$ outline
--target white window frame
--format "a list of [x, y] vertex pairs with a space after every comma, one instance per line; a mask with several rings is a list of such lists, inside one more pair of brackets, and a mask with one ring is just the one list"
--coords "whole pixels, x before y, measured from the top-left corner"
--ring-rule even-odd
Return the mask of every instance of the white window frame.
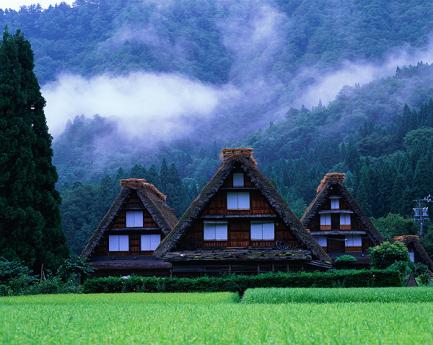
[[204, 222], [203, 229], [203, 240], [206, 241], [227, 241], [228, 239], [228, 223], [226, 222]]
[[362, 247], [362, 239], [360, 235], [347, 235], [345, 239], [345, 247]]
[[351, 215], [349, 214], [340, 214], [340, 225], [351, 225]]
[[275, 224], [276, 223], [267, 221], [268, 222], [255, 221], [257, 222], [251, 222], [250, 227], [250, 237], [252, 241], [271, 241], [275, 240]]
[[108, 238], [109, 244], [109, 252], [124, 252], [129, 251], [129, 236], [127, 235], [109, 235], [109, 240]]
[[154, 251], [159, 245], [161, 241], [161, 235], [159, 234], [142, 234], [140, 240], [140, 245], [141, 251]]
[[245, 185], [244, 173], [233, 173], [233, 187], [244, 187]]
[[330, 199], [331, 201], [331, 210], [336, 210], [340, 209], [340, 199], [338, 198], [332, 198]]
[[321, 214], [320, 217], [320, 225], [323, 226], [331, 226], [331, 215], [329, 214]]
[[144, 212], [141, 210], [126, 210], [126, 227], [129, 228], [142, 228], [144, 225]]
[[[227, 192], [227, 209], [230, 210], [249, 210], [251, 206], [250, 193], [248, 192]], [[244, 201], [243, 199], [242, 201], [242, 196], [247, 197]], [[246, 204], [242, 204], [243, 200]]]

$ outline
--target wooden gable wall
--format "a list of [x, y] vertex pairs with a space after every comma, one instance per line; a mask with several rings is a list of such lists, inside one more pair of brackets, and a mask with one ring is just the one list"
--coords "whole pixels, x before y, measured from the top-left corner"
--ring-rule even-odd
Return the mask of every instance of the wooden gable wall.
[[[141, 251], [141, 235], [160, 234], [161, 236], [161, 241], [164, 237], [164, 234], [160, 228], [153, 219], [149, 212], [143, 207], [142, 203], [137, 194], [133, 191], [127, 199], [115, 217], [108, 229], [103, 235], [93, 252], [92, 257], [99, 256], [147, 256], [152, 255], [153, 251]], [[110, 252], [108, 240], [110, 235], [129, 235], [129, 251]], [[126, 228], [126, 210], [139, 210], [143, 211], [143, 228]]]
[[[233, 173], [242, 172], [241, 170], [234, 170], [224, 182], [223, 186], [214, 196], [201, 213], [200, 217], [195, 221], [184, 236], [178, 243], [176, 247], [179, 250], [187, 250], [207, 248], [271, 248], [282, 246], [289, 248], [301, 248], [301, 246], [290, 230], [278, 216], [258, 189], [253, 186], [248, 176], [244, 175], [244, 187], [233, 187]], [[228, 229], [228, 237], [227, 241], [204, 241], [204, 221], [227, 221]], [[271, 241], [267, 240], [257, 241], [251, 240], [250, 231], [250, 225], [252, 221], [272, 221], [275, 225], [275, 238]], [[248, 191], [250, 194], [250, 210], [227, 210], [227, 193], [232, 191]]]
[[[367, 233], [358, 235], [361, 237], [362, 245], [358, 246], [346, 246], [343, 252], [350, 253], [366, 253], [369, 247], [373, 246], [373, 241], [361, 219], [360, 215], [356, 213], [341, 192], [340, 188], [333, 186], [330, 193], [310, 222], [310, 224], [306, 227], [309, 231], [314, 232], [314, 237], [326, 237], [328, 240], [328, 246], [324, 249], [329, 253], [333, 253], [334, 249], [332, 243], [345, 241], [345, 233], [350, 235], [350, 231], [364, 231]], [[350, 213], [351, 221], [351, 225], [340, 225], [340, 213], [331, 213], [331, 227], [321, 226], [320, 223], [320, 211], [324, 211], [331, 210], [331, 196], [339, 196], [340, 210], [348, 210], [354, 213]], [[329, 230], [335, 231], [336, 229], [340, 233], [331, 235], [327, 234], [317, 234], [320, 232], [331, 231]]]

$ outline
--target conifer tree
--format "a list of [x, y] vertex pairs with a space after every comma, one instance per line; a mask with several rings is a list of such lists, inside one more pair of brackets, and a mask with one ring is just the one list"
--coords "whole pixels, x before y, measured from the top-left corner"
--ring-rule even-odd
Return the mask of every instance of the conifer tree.
[[1, 158], [0, 163], [0, 231], [1, 235], [0, 250], [3, 256], [22, 260], [38, 272], [42, 265], [50, 269], [57, 267], [68, 254], [64, 235], [61, 229], [60, 210], [59, 212], [60, 197], [55, 188], [57, 174], [52, 162], [51, 138], [49, 134], [43, 109], [46, 103], [40, 92], [40, 88], [33, 71], [33, 54], [29, 43], [19, 31], [14, 36], [5, 31], [0, 49], [0, 154]]

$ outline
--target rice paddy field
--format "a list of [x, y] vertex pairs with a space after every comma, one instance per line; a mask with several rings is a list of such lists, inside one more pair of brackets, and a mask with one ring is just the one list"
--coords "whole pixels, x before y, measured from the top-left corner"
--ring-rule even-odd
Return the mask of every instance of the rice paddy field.
[[[246, 292], [242, 301], [235, 293], [174, 293], [156, 294], [150, 293], [75, 295], [51, 295], [8, 297], [0, 298], [0, 343], [5, 344], [346, 344], [433, 344], [433, 301], [431, 297], [432, 288], [405, 288], [371, 289], [360, 289], [327, 289], [254, 289]], [[274, 297], [272, 301], [266, 301], [262, 298], [267, 294]], [[371, 299], [355, 299], [359, 296], [376, 296]], [[316, 296], [314, 300], [308, 300], [312, 296]]]

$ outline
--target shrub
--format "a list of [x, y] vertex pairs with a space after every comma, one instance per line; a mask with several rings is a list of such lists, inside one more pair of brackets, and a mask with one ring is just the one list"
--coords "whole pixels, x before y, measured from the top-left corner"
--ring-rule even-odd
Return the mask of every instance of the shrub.
[[393, 243], [386, 241], [381, 244], [377, 246], [373, 247], [369, 249], [370, 260], [372, 267], [380, 269], [386, 269], [394, 263], [398, 261], [409, 262], [409, 257], [407, 247], [402, 243], [397, 241]]
[[426, 274], [429, 272], [428, 266], [422, 263], [415, 263], [414, 266], [414, 272], [417, 277], [421, 275]]
[[1, 295], [10, 295], [19, 293], [29, 287], [28, 286], [36, 281], [36, 277], [32, 275], [30, 269], [22, 264], [21, 262], [15, 261], [10, 261], [4, 258], [0, 258], [0, 285], [2, 285], [0, 292]]
[[356, 261], [357, 261], [355, 257], [351, 255], [344, 255], [337, 257], [335, 260], [335, 264], [336, 268], [351, 268]]
[[410, 278], [413, 271], [413, 265], [411, 262], [403, 261], [397, 261], [388, 267], [388, 269], [397, 271], [400, 273], [401, 283], [404, 286], [406, 286], [409, 279]]
[[92, 278], [86, 280], [83, 286], [83, 292], [88, 293], [131, 292], [200, 292], [229, 291], [243, 293], [247, 288], [262, 287], [377, 287], [400, 286], [400, 274], [398, 271], [386, 270], [339, 270], [337, 271], [320, 272], [280, 273], [269, 273], [249, 276], [233, 275], [218, 277], [178, 278], [132, 276], [126, 279], [118, 277]]
[[73, 256], [66, 259], [63, 263], [58, 269], [57, 274], [64, 282], [75, 280], [79, 283], [85, 278], [87, 278], [94, 271], [92, 267], [88, 264], [87, 260], [86, 260], [81, 257], [77, 256]]
[[429, 274], [427, 273], [421, 273], [416, 279], [417, 284], [421, 286], [429, 286], [431, 283], [431, 279]]

